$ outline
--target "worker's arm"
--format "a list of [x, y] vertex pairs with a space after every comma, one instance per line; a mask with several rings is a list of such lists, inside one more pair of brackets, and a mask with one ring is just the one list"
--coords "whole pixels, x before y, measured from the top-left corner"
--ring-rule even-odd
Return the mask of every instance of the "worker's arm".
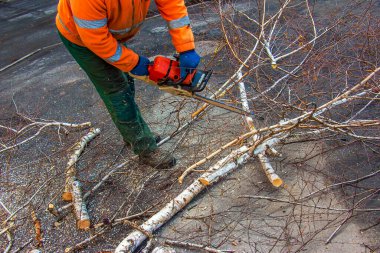
[[155, 0], [156, 4], [161, 15], [166, 21], [168, 26], [169, 32], [172, 38], [172, 42], [174, 46], [179, 53], [191, 50], [195, 48], [193, 34], [190, 25], [190, 20], [188, 16], [188, 12], [183, 0]]
[[172, 38], [172, 42], [176, 50], [176, 51], [180, 53], [180, 59], [179, 57], [181, 72], [181, 77], [185, 78], [186, 75], [194, 70], [198, 65], [200, 61], [200, 57], [195, 51], [194, 37], [190, 25], [190, 18], [189, 20], [187, 9], [185, 5], [184, 0], [155, 0], [157, 7], [160, 12], [162, 17], [166, 20], [168, 26], [169, 32]]
[[107, 22], [106, 8], [104, 1], [96, 0], [71, 0], [70, 2], [76, 26], [81, 39], [85, 46], [97, 55], [111, 64], [125, 72], [131, 71], [139, 63], [139, 57], [137, 54], [120, 43], [112, 36], [108, 29]]

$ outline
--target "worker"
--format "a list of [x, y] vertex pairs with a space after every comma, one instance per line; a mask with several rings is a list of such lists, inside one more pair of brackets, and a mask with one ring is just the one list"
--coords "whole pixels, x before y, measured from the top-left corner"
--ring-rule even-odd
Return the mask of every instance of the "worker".
[[[92, 82], [103, 101], [112, 119], [122, 136], [126, 144], [130, 146], [135, 154], [139, 155], [139, 162], [157, 168], [169, 168], [175, 165], [176, 161], [171, 154], [162, 150], [157, 147], [157, 138], [152, 132], [144, 120], [134, 99], [135, 91], [134, 80], [129, 73], [138, 77], [148, 76], [148, 66], [150, 62], [148, 58], [135, 52], [128, 47], [127, 41], [136, 35], [144, 21], [148, 11], [150, 0], [60, 0], [58, 6], [58, 13], [56, 17], [56, 24], [59, 35], [64, 45]], [[188, 14], [183, 0], [155, 0], [156, 4], [161, 15], [166, 20], [172, 43], [179, 54], [179, 59], [182, 77], [196, 68], [200, 60], [200, 56], [196, 53], [193, 34], [190, 25]]]

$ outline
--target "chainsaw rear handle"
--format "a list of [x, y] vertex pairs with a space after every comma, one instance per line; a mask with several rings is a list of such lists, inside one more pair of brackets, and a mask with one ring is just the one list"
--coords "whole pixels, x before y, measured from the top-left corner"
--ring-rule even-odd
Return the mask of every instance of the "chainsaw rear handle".
[[196, 89], [193, 89], [194, 92], [200, 92], [204, 90], [213, 72], [213, 70], [208, 70], [210, 71], [204, 71], [205, 74], [204, 75], [202, 80], [200, 81], [199, 85], [197, 85]]

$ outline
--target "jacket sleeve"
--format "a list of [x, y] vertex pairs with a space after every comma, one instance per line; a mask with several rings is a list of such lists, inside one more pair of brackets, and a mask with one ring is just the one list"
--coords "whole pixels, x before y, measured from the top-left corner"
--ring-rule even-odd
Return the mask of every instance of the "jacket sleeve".
[[104, 1], [94, 0], [71, 0], [70, 2], [74, 20], [78, 33], [84, 45], [97, 55], [111, 64], [125, 72], [129, 72], [131, 70], [137, 65], [139, 57], [135, 52], [129, 49], [120, 43], [113, 37], [109, 31], [107, 24], [106, 6], [105, 6]]
[[172, 38], [172, 42], [174, 46], [178, 52], [182, 52], [190, 50], [195, 48], [194, 37], [190, 25], [190, 20], [188, 16], [187, 9], [185, 5], [184, 0], [155, 0], [156, 4], [161, 15], [166, 21], [169, 29], [169, 32]]

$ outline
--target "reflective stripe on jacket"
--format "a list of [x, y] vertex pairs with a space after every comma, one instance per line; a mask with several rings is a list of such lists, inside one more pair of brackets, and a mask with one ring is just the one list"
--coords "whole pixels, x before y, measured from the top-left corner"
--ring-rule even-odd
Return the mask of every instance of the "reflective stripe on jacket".
[[[86, 47], [105, 60], [125, 72], [129, 72], [138, 63], [138, 55], [130, 49], [122, 44], [137, 33], [145, 18], [149, 8], [150, 0], [60, 0], [58, 6], [58, 13], [56, 19], [56, 25], [61, 34], [66, 38], [77, 45]], [[193, 34], [190, 27], [190, 22], [185, 5], [183, 0], [155, 0], [162, 17], [167, 21], [169, 32], [172, 38], [172, 42], [178, 52], [184, 52], [195, 48]]]

